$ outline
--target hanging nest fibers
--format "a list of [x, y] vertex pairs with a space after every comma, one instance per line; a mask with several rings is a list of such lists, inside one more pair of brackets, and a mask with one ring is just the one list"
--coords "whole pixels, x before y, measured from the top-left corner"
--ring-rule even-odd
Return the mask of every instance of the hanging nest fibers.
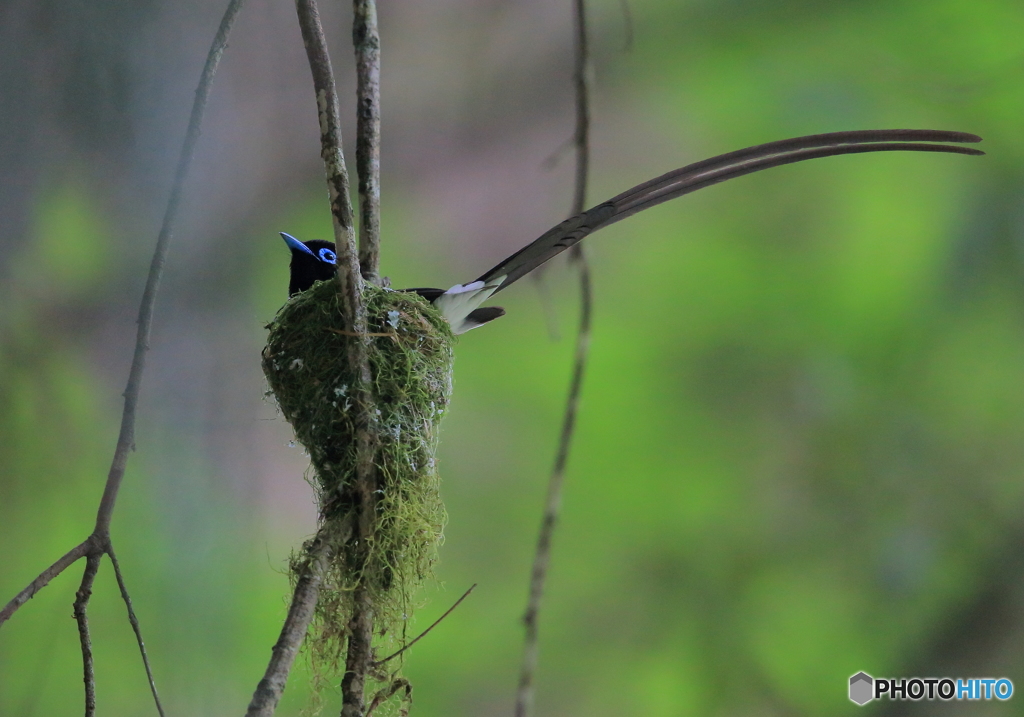
[[[380, 483], [376, 503], [376, 528], [365, 546], [354, 538], [357, 498], [354, 492], [356, 456], [355, 424], [358, 379], [346, 360], [349, 342], [357, 340], [345, 331], [336, 281], [323, 281], [289, 299], [270, 325], [262, 365], [277, 403], [310, 456], [321, 521], [321, 535], [332, 544], [332, 560], [322, 582], [312, 643], [314, 659], [335, 667], [343, 645], [354, 590], [358, 585], [368, 590], [373, 601], [376, 633], [385, 634], [408, 616], [412, 591], [430, 575], [446, 516], [440, 497], [435, 458], [438, 425], [450, 400], [454, 337], [442, 314], [419, 295], [366, 285], [363, 294], [371, 337], [368, 349], [375, 405], [371, 428], [378, 440], [376, 463]], [[306, 551], [292, 558], [293, 580], [308, 559]]]

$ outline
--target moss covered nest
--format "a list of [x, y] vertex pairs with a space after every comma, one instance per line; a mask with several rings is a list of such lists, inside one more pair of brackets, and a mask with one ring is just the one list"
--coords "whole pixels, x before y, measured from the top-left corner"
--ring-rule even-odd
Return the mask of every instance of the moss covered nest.
[[[366, 285], [363, 294], [371, 337], [368, 354], [373, 378], [373, 430], [379, 439], [376, 460], [380, 482], [376, 505], [376, 527], [368, 546], [356, 546], [354, 521], [356, 444], [354, 422], [359, 384], [347, 361], [349, 342], [357, 340], [345, 331], [337, 283], [325, 280], [289, 299], [269, 326], [268, 342], [263, 354], [263, 368], [278, 405], [310, 457], [324, 535], [334, 543], [333, 558], [321, 588], [313, 646], [315, 656], [335, 659], [343, 645], [353, 589], [361, 585], [374, 597], [376, 632], [381, 635], [408, 615], [412, 591], [430, 575], [445, 520], [435, 461], [438, 425], [450, 401], [454, 337], [446, 320], [430, 303], [416, 294]], [[303, 553], [293, 558], [293, 574], [307, 559]]]

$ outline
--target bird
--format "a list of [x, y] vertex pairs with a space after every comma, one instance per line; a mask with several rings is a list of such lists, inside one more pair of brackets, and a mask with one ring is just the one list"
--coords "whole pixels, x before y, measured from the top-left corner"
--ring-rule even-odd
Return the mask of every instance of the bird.
[[[982, 141], [980, 137], [971, 133], [937, 130], [896, 129], [892, 130], [860, 130], [809, 135], [753, 146], [687, 165], [631, 188], [608, 200], [563, 221], [470, 282], [453, 286], [447, 290], [434, 288], [410, 288], [403, 291], [416, 293], [434, 305], [449, 323], [454, 334], [461, 334], [485, 324], [505, 314], [504, 308], [481, 304], [592, 233], [641, 211], [705, 187], [761, 170], [806, 160], [843, 154], [885, 151], [918, 151], [981, 155], [983, 151], [953, 143], [973, 143]], [[291, 252], [289, 296], [305, 291], [318, 281], [331, 279], [336, 273], [337, 256], [333, 242], [319, 240], [301, 241], [286, 233], [280, 232]]]

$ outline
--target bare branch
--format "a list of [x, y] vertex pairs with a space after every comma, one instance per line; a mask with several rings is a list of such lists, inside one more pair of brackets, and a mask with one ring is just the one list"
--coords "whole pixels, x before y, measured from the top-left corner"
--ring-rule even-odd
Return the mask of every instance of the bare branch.
[[54, 578], [79, 559], [95, 550], [93, 535], [72, 549], [52, 565], [45, 570], [7, 604], [0, 612], [0, 626], [13, 615], [16, 610], [30, 599]]
[[409, 649], [433, 629], [458, 607], [461, 602], [478, 586], [474, 583], [451, 607], [413, 640], [394, 653], [385, 658], [373, 662], [372, 666], [375, 668], [380, 666], [399, 656]]
[[379, 283], [380, 203], [380, 40], [377, 25], [377, 14], [374, 0], [353, 0], [354, 17], [353, 30], [353, 43], [356, 56], [357, 86], [357, 134], [356, 157], [360, 205], [359, 260], [362, 277], [367, 281], [375, 284]]
[[[361, 310], [360, 281], [353, 226], [353, 214], [349, 191], [349, 179], [343, 154], [339, 102], [331, 63], [317, 5], [315, 0], [296, 0], [296, 9], [313, 81], [317, 103], [322, 156], [329, 193], [337, 257], [337, 273], [346, 312], [350, 321], [357, 325], [360, 320], [356, 310]], [[365, 327], [351, 326], [350, 331], [365, 331]]]
[[[593, 302], [589, 267], [581, 244], [577, 243], [571, 250], [571, 257], [579, 272], [581, 299], [580, 317], [572, 375], [555, 462], [549, 480], [544, 512], [532, 569], [528, 604], [523, 618], [525, 631], [523, 656], [515, 706], [516, 717], [525, 717], [531, 713], [534, 693], [533, 684], [538, 658], [538, 635], [539, 613], [549, 565], [553, 535], [560, 511], [562, 487], [576, 422], [579, 402], [589, 350]], [[576, 158], [573, 207], [570, 216], [581, 213], [585, 206], [590, 154], [589, 140], [590, 118], [587, 72], [588, 68], [588, 49], [585, 8], [585, 0], [573, 0], [575, 53], [574, 79], [576, 118], [575, 137]]]
[[341, 683], [342, 703], [341, 717], [363, 717], [365, 700], [365, 684], [372, 662], [373, 606], [366, 586], [361, 585], [356, 588], [353, 600], [353, 613], [348, 626], [348, 649], [346, 657], [346, 671]]
[[99, 568], [102, 552], [93, 552], [88, 555], [86, 567], [80, 587], [76, 594], [73, 613], [78, 625], [83, 661], [83, 665], [85, 692], [85, 717], [94, 717], [96, 708], [94, 667], [87, 613], [88, 604], [92, 594], [92, 587]]
[[574, 78], [576, 121], [574, 141], [576, 150], [575, 187], [573, 205], [570, 216], [581, 213], [585, 207], [589, 170], [590, 148], [589, 144], [590, 120], [588, 74], [589, 56], [585, 9], [585, 0], [573, 0], [575, 53]]
[[318, 535], [307, 552], [308, 559], [304, 571], [297, 581], [289, 611], [278, 640], [272, 650], [272, 656], [264, 676], [258, 684], [246, 713], [246, 717], [268, 717], [273, 714], [285, 688], [292, 664], [305, 637], [309, 624], [313, 617], [325, 569], [331, 554], [330, 545]]
[[232, 24], [244, 0], [231, 0], [212, 43], [198, 86], [167, 207], [152, 259], [137, 319], [137, 334], [132, 363], [125, 391], [121, 425], [112, 461], [97, 512], [93, 534], [44, 571], [0, 611], [1, 626], [17, 609], [64, 570], [83, 556], [87, 556], [86, 568], [74, 604], [74, 616], [78, 625], [83, 661], [86, 717], [93, 717], [96, 706], [94, 666], [87, 610], [95, 578], [103, 555], [109, 554], [114, 564], [116, 576], [128, 609], [129, 619], [137, 637], [153, 695], [159, 712], [163, 715], [138, 623], [109, 537], [109, 531], [117, 496], [124, 476], [128, 455], [134, 448], [135, 419], [151, 329], [156, 297], [182, 195], [184, 185], [198, 139], [206, 103], [217, 67], [224, 51]]
[[[347, 344], [346, 360], [360, 379], [357, 394], [355, 422], [356, 444], [356, 477], [351, 489], [355, 502], [353, 508], [356, 529], [349, 547], [357, 564], [365, 561], [375, 528], [375, 509], [378, 479], [375, 461], [378, 441], [374, 430], [374, 398], [372, 394], [372, 376], [368, 359], [367, 319], [361, 295], [362, 281], [352, 228], [352, 213], [347, 172], [342, 151], [339, 103], [330, 60], [315, 0], [296, 0], [297, 12], [317, 97], [322, 151], [330, 197], [334, 227], [339, 288], [346, 323], [344, 330], [353, 332], [357, 338]], [[364, 715], [364, 683], [372, 661], [373, 606], [368, 591], [360, 585], [353, 594], [353, 613], [349, 621], [346, 672], [342, 682], [343, 715]], [[358, 24], [370, 21], [357, 12], [354, 34], [358, 34]]]
[[125, 401], [120, 431], [107, 481], [98, 511], [95, 532], [104, 535], [108, 533], [116, 499], [125, 470], [129, 452], [134, 450], [134, 432], [136, 411], [149, 340], [156, 297], [180, 204], [184, 186], [199, 135], [206, 104], [215, 74], [227, 42], [232, 25], [244, 0], [231, 0], [210, 48], [197, 89], [169, 200], [152, 260], [137, 319], [138, 329], [133, 359], [124, 396]]
[[360, 441], [357, 475], [360, 479], [373, 473], [373, 447], [368, 430], [372, 399], [368, 391], [372, 381], [367, 355], [367, 321], [361, 294], [361, 279], [354, 237], [348, 175], [343, 153], [339, 103], [332, 67], [317, 7], [315, 0], [296, 0], [297, 13], [316, 92], [323, 159], [330, 198], [337, 259], [337, 275], [347, 325], [345, 329], [361, 339], [347, 343], [349, 364], [357, 369], [361, 379], [360, 396], [361, 415], [357, 419], [357, 435]]
[[107, 553], [111, 560], [122, 597], [126, 606], [130, 623], [135, 634], [153, 698], [160, 717], [165, 715], [158, 693], [142, 635], [140, 624], [135, 613], [117, 558], [112, 546], [108, 544]]
[[137, 319], [137, 335], [133, 358], [125, 391], [122, 420], [113, 458], [97, 513], [93, 534], [40, 574], [0, 611], [0, 625], [54, 578], [83, 556], [98, 558], [110, 550], [109, 529], [117, 496], [124, 474], [129, 452], [134, 450], [134, 431], [136, 411], [151, 329], [156, 296], [185, 182], [199, 135], [203, 115], [216, 70], [225, 48], [230, 30], [244, 0], [231, 0], [211, 45], [197, 89], [169, 200], [150, 267]]

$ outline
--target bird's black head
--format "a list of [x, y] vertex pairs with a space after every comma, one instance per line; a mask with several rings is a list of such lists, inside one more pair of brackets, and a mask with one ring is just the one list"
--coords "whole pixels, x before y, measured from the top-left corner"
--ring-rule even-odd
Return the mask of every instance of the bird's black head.
[[288, 245], [291, 251], [289, 296], [307, 290], [317, 281], [328, 280], [335, 276], [336, 270], [336, 256], [334, 243], [321, 240], [314, 240], [302, 242], [288, 234], [282, 232], [281, 236]]

